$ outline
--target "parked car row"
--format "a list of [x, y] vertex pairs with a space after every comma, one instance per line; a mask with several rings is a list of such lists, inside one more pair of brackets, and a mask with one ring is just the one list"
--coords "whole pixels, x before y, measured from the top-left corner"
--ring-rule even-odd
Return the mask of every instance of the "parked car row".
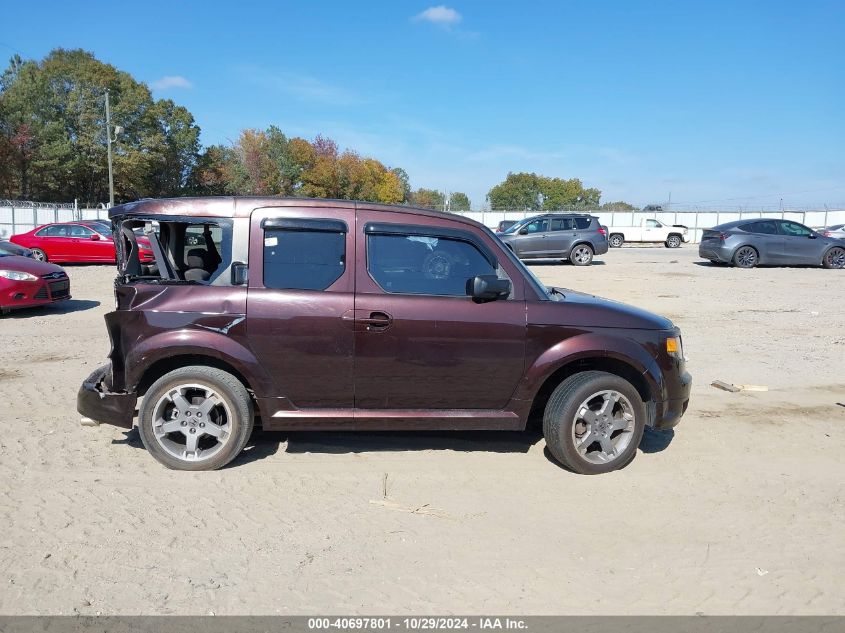
[[[101, 220], [55, 223], [39, 226], [28, 232], [11, 236], [10, 241], [31, 251], [34, 258], [41, 261], [68, 263], [116, 263], [116, 253], [110, 222]], [[145, 237], [138, 237], [138, 244], [141, 264], [148, 264], [154, 261], [153, 253], [149, 240]]]
[[[549, 213], [514, 221], [501, 221], [495, 231], [501, 240], [522, 260], [545, 259], [568, 260], [575, 265], [590, 265], [594, 256], [606, 253], [609, 247], [618, 247], [627, 241], [662, 243], [668, 248], [676, 248], [689, 240], [688, 228], [682, 225], [667, 225], [655, 219], [645, 219], [637, 226], [602, 226], [595, 215], [568, 213]], [[756, 218], [731, 222], [704, 231], [699, 248], [700, 256], [716, 264], [729, 264], [743, 268], [752, 268], [758, 265], [811, 265], [837, 269], [845, 268], [845, 225], [839, 224], [817, 231], [790, 220]]]

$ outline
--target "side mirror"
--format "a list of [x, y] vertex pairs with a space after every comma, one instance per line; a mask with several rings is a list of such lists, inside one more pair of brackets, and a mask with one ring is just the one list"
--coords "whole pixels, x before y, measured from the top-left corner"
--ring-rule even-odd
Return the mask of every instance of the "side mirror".
[[819, 235], [814, 232], [813, 232], [808, 235], [808, 237], [811, 239], [816, 239], [818, 236]]
[[90, 238], [91, 241], [98, 241], [101, 239], [100, 235], [95, 233], [96, 234], [91, 235]]
[[467, 295], [472, 297], [474, 301], [484, 302], [507, 298], [511, 292], [511, 282], [507, 279], [501, 279], [494, 275], [481, 275], [468, 279], [466, 291]]
[[233, 286], [244, 285], [248, 282], [248, 266], [242, 262], [234, 262], [231, 267], [231, 282]]
[[527, 235], [528, 233], [528, 229], [526, 228], [521, 228], [518, 232], [519, 235]]

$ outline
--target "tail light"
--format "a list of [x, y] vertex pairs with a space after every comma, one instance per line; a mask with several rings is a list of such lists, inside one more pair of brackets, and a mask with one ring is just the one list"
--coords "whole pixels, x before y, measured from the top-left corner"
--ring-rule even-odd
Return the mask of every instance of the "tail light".
[[606, 236], [607, 234], [606, 229], [605, 231], [604, 227], [599, 227], [598, 230], [599, 234]]
[[718, 237], [720, 241], [726, 241], [726, 239], [730, 236], [726, 233], [720, 233]]
[[831, 231], [826, 230], [822, 233], [824, 237], [831, 237]]

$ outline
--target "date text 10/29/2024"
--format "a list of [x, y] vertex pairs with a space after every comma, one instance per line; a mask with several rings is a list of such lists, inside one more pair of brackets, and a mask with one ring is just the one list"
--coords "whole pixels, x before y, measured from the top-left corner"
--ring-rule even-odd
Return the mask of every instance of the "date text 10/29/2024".
[[528, 628], [524, 619], [504, 617], [423, 617], [395, 618], [385, 617], [341, 617], [323, 618], [317, 617], [308, 619], [308, 630], [315, 630], [426, 630], [430, 631], [449, 630], [522, 630]]

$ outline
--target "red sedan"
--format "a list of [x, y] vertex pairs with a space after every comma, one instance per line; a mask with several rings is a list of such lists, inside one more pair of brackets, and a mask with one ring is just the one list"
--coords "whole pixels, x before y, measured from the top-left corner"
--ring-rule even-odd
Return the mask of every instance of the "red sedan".
[[[98, 222], [77, 222], [57, 223], [40, 226], [26, 233], [11, 236], [10, 241], [30, 249], [37, 260], [44, 261], [75, 263], [116, 263], [116, 251], [108, 225]], [[154, 259], [149, 240], [144, 237], [138, 237], [140, 259], [142, 263], [152, 263]]]
[[68, 276], [62, 268], [56, 265], [21, 256], [0, 254], [0, 314], [11, 309], [43, 305], [71, 298]]

